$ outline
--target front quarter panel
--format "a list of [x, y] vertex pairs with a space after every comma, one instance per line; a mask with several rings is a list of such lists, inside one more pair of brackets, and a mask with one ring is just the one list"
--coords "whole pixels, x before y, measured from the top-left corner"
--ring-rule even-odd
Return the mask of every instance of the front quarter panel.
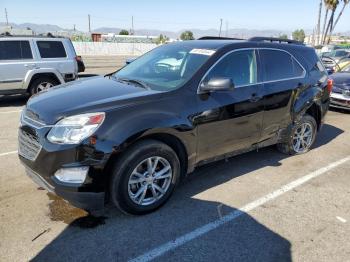
[[116, 154], [121, 152], [126, 149], [129, 145], [145, 137], [157, 134], [166, 134], [171, 135], [179, 139], [186, 149], [190, 161], [194, 161], [196, 149], [196, 130], [192, 121], [192, 116], [195, 111], [196, 105], [195, 99], [191, 96], [191, 92], [180, 95], [175, 92], [171, 95], [168, 94], [154, 101], [145, 103], [141, 103], [113, 110], [107, 111], [105, 121], [96, 134], [97, 141], [96, 148], [108, 154]]

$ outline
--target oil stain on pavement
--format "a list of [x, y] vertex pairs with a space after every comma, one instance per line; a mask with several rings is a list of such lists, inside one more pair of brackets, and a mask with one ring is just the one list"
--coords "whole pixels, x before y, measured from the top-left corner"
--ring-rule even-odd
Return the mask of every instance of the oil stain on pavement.
[[107, 217], [103, 216], [94, 216], [83, 210], [72, 206], [68, 203], [59, 197], [51, 193], [47, 193], [50, 200], [49, 207], [49, 216], [52, 221], [61, 221], [72, 226], [83, 228], [94, 228], [100, 225], [105, 224]]

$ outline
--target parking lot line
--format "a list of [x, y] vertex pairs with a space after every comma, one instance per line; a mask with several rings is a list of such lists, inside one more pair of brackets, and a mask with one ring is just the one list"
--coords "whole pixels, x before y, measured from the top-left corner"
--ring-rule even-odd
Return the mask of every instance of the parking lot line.
[[216, 220], [194, 230], [173, 240], [159, 246], [129, 261], [132, 262], [144, 262], [149, 261], [158, 257], [166, 253], [167, 252], [183, 245], [190, 241], [195, 239], [225, 224], [234, 220], [247, 212], [249, 212], [262, 205], [311, 180], [326, 173], [331, 170], [341, 165], [350, 160], [350, 156], [337, 161], [332, 163], [325, 167], [321, 168], [291, 182], [268, 194], [226, 215]]
[[11, 152], [0, 153], [0, 157], [3, 156], [14, 154], [18, 153], [18, 151], [9, 151]]
[[0, 114], [4, 114], [15, 113], [21, 112], [23, 110], [14, 110], [12, 111], [7, 111], [1, 112], [0, 110]]

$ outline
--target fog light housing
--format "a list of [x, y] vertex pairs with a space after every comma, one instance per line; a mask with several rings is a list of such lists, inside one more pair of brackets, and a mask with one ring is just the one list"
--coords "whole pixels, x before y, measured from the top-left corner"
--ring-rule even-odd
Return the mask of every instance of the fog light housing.
[[55, 172], [54, 176], [60, 181], [65, 183], [80, 184], [84, 182], [86, 178], [89, 168], [90, 167], [84, 166], [83, 167], [65, 168], [60, 169]]

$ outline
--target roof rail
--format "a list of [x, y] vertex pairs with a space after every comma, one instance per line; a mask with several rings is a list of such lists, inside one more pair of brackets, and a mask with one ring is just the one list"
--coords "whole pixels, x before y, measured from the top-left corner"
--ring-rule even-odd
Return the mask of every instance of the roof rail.
[[243, 40], [245, 39], [235, 38], [224, 37], [212, 36], [203, 36], [205, 37], [201, 37], [196, 40]]
[[251, 37], [253, 38], [249, 38], [248, 41], [265, 42], [271, 42], [285, 43], [289, 44], [304, 45], [302, 42], [294, 40], [288, 39], [279, 38], [267, 37]]
[[67, 38], [63, 36], [55, 36], [50, 33], [49, 33], [45, 35], [41, 34], [42, 35], [13, 35], [7, 32], [0, 34], [0, 37], [20, 37], [37, 38]]

